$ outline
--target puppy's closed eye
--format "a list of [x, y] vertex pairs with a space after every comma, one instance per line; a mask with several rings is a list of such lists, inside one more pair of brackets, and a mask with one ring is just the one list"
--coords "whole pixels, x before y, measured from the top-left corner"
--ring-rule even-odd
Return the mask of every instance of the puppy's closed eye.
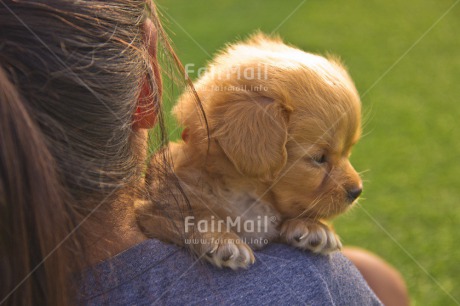
[[328, 155], [326, 151], [324, 150], [312, 150], [311, 152], [307, 152], [302, 156], [303, 161], [307, 166], [312, 167], [322, 167], [327, 165], [328, 161]]
[[315, 165], [321, 166], [327, 163], [327, 157], [326, 153], [319, 153], [312, 156], [311, 159]]

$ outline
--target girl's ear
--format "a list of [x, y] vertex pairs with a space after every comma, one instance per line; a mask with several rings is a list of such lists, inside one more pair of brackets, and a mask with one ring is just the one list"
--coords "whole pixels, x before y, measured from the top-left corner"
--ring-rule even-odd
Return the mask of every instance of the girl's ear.
[[151, 87], [149, 77], [145, 77], [142, 86], [141, 91], [138, 98], [136, 111], [134, 115], [133, 122], [133, 129], [149, 129], [154, 127], [156, 123], [157, 115], [157, 109], [156, 104], [159, 103], [157, 96], [153, 89]]
[[155, 80], [155, 84], [151, 84], [151, 79], [148, 75], [143, 79], [140, 93], [138, 98], [136, 111], [133, 120], [133, 129], [148, 129], [153, 128], [156, 123], [158, 102], [160, 104], [162, 93], [162, 84], [161, 75], [157, 59], [157, 31], [151, 20], [147, 18], [143, 27], [143, 35], [145, 46], [148, 51], [150, 64], [153, 74]]

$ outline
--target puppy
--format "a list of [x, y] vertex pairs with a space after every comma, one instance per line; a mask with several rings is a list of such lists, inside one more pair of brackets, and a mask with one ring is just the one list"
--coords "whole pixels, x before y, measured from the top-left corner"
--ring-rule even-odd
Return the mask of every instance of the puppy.
[[[153, 172], [148, 184], [156, 200], [141, 202], [137, 206], [139, 224], [147, 235], [189, 247], [195, 254], [219, 267], [246, 268], [255, 261], [252, 249], [258, 249], [272, 241], [279, 241], [316, 253], [326, 254], [341, 249], [341, 241], [326, 221], [349, 209], [362, 192], [362, 181], [348, 160], [353, 146], [360, 137], [361, 103], [353, 82], [339, 61], [308, 53], [287, 45], [277, 38], [270, 38], [259, 33], [246, 41], [230, 45], [218, 54], [195, 84], [206, 118], [202, 115], [193, 92], [186, 92], [180, 98], [173, 112], [179, 123], [185, 127], [181, 142], [171, 144], [169, 148], [174, 167], [160, 179]], [[158, 155], [152, 159], [152, 169], [161, 163]], [[186, 195], [188, 201], [177, 201], [181, 193]], [[177, 189], [169, 188], [177, 180]]]

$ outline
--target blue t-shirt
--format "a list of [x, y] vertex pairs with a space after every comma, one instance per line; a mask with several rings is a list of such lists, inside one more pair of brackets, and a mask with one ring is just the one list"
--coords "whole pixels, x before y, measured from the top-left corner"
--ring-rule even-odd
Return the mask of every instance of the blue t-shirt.
[[87, 276], [81, 287], [80, 304], [87, 305], [200, 305], [231, 304], [311, 305], [382, 305], [352, 263], [339, 252], [326, 256], [301, 251], [287, 245], [273, 244], [260, 251], [255, 252], [256, 263], [246, 270], [233, 271], [229, 269], [218, 269], [195, 259], [183, 249], [156, 240], [150, 239], [96, 266]]

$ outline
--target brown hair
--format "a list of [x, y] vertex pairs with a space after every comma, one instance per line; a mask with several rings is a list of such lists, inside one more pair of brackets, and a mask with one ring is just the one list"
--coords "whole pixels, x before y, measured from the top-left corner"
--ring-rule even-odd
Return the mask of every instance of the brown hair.
[[[149, 75], [152, 92], [156, 91], [151, 62], [143, 40], [142, 25], [148, 12], [158, 31], [163, 49], [181, 67], [157, 18], [153, 3], [142, 0], [82, 1], [49, 0], [45, 2], [0, 0], [0, 175], [0, 304], [28, 305], [35, 304], [65, 305], [75, 303], [75, 289], [72, 284], [74, 273], [82, 268], [85, 256], [80, 235], [76, 230], [81, 222], [103, 203], [109, 203], [127, 188], [135, 189], [143, 168], [133, 141], [132, 121], [137, 99], [141, 90], [141, 81]], [[163, 144], [167, 142], [160, 105], [155, 105], [159, 113], [160, 139]]]

